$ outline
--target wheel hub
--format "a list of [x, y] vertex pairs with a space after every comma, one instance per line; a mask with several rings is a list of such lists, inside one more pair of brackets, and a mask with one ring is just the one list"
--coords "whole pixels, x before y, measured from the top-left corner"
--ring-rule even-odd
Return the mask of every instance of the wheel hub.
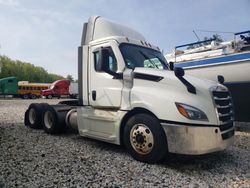
[[137, 135], [136, 135], [135, 139], [137, 143], [142, 144], [144, 143], [144, 138], [142, 134], [140, 133]]
[[144, 155], [149, 153], [152, 151], [154, 143], [154, 140], [153, 135], [149, 128], [144, 124], [135, 124], [131, 130], [130, 135], [130, 141], [132, 146], [135, 150], [137, 152]]
[[44, 122], [45, 126], [49, 129], [53, 126], [53, 119], [54, 121], [53, 116], [52, 112], [48, 111], [46, 111], [44, 117]]
[[36, 119], [36, 113], [34, 109], [32, 107], [29, 112], [29, 120], [31, 124], [34, 124]]

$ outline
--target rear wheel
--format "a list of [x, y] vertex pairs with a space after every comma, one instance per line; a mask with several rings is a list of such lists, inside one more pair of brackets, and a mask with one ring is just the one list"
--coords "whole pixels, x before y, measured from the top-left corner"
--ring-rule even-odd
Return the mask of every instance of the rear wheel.
[[53, 126], [55, 119], [54, 114], [50, 111], [46, 111], [44, 114], [44, 127], [45, 125], [46, 129], [51, 130], [52, 129], [54, 125]]
[[29, 99], [29, 95], [28, 94], [24, 94], [23, 97], [23, 99]]
[[45, 106], [49, 105], [45, 103], [38, 104], [36, 103], [32, 103], [29, 107], [25, 113], [25, 122], [24, 120], [25, 125], [35, 129], [41, 128], [42, 126], [42, 117], [43, 111], [45, 107]]
[[154, 163], [159, 161], [165, 157], [167, 153], [167, 140], [164, 131], [159, 122], [157, 118], [147, 114], [137, 114], [129, 119], [126, 125], [125, 125], [123, 138], [124, 144], [131, 156], [137, 160], [148, 163]]
[[38, 97], [36, 95], [32, 94], [31, 97], [31, 99], [36, 99]]
[[47, 97], [48, 99], [52, 99], [53, 98], [52, 95], [48, 95]]
[[72, 108], [64, 105], [47, 105], [42, 116], [42, 122], [43, 128], [45, 132], [51, 134], [55, 134], [63, 132], [65, 129], [66, 128], [65, 119], [67, 112]]

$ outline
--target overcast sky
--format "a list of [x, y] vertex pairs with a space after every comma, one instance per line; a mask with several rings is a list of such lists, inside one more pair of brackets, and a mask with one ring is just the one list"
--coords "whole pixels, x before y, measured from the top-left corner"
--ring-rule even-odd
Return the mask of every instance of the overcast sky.
[[[35, 65], [44, 67], [48, 72], [63, 75], [71, 74], [76, 80], [77, 76], [77, 48], [80, 43], [83, 22], [87, 21], [88, 17], [92, 15], [99, 15], [136, 29], [144, 35], [148, 41], [160, 47], [165, 52], [171, 51], [174, 46], [190, 42], [194, 42], [197, 40], [192, 30], [196, 30], [200, 38], [206, 36], [211, 37], [214, 33], [199, 32], [201, 30], [234, 32], [250, 30], [250, 0], [123, 0], [41, 0], [37, 1], [31, 0], [0, 0], [0, 55], [6, 55], [13, 59], [29, 62]], [[226, 34], [225, 39], [232, 37], [232, 34]]]

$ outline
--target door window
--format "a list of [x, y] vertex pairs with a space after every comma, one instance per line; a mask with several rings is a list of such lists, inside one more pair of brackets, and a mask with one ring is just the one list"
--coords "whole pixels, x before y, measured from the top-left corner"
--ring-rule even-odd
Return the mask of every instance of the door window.
[[[108, 51], [108, 57], [105, 58], [108, 58], [107, 64], [103, 65], [106, 66], [108, 69], [109, 70], [113, 72], [116, 72], [117, 70], [117, 61], [114, 54], [112, 48], [110, 47], [106, 47], [108, 48], [103, 49]], [[101, 72], [100, 69], [101, 71], [100, 58], [100, 53], [101, 52], [97, 51], [95, 52], [94, 53], [94, 59], [95, 69], [97, 72]]]

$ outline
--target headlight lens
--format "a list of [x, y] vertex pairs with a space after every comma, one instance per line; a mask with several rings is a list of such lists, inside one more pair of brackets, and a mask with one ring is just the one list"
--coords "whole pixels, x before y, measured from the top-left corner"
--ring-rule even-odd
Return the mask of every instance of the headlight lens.
[[208, 119], [205, 113], [197, 108], [193, 107], [192, 106], [181, 103], [176, 103], [177, 108], [180, 113], [181, 114], [185, 117], [192, 120], [207, 121], [208, 121]]

